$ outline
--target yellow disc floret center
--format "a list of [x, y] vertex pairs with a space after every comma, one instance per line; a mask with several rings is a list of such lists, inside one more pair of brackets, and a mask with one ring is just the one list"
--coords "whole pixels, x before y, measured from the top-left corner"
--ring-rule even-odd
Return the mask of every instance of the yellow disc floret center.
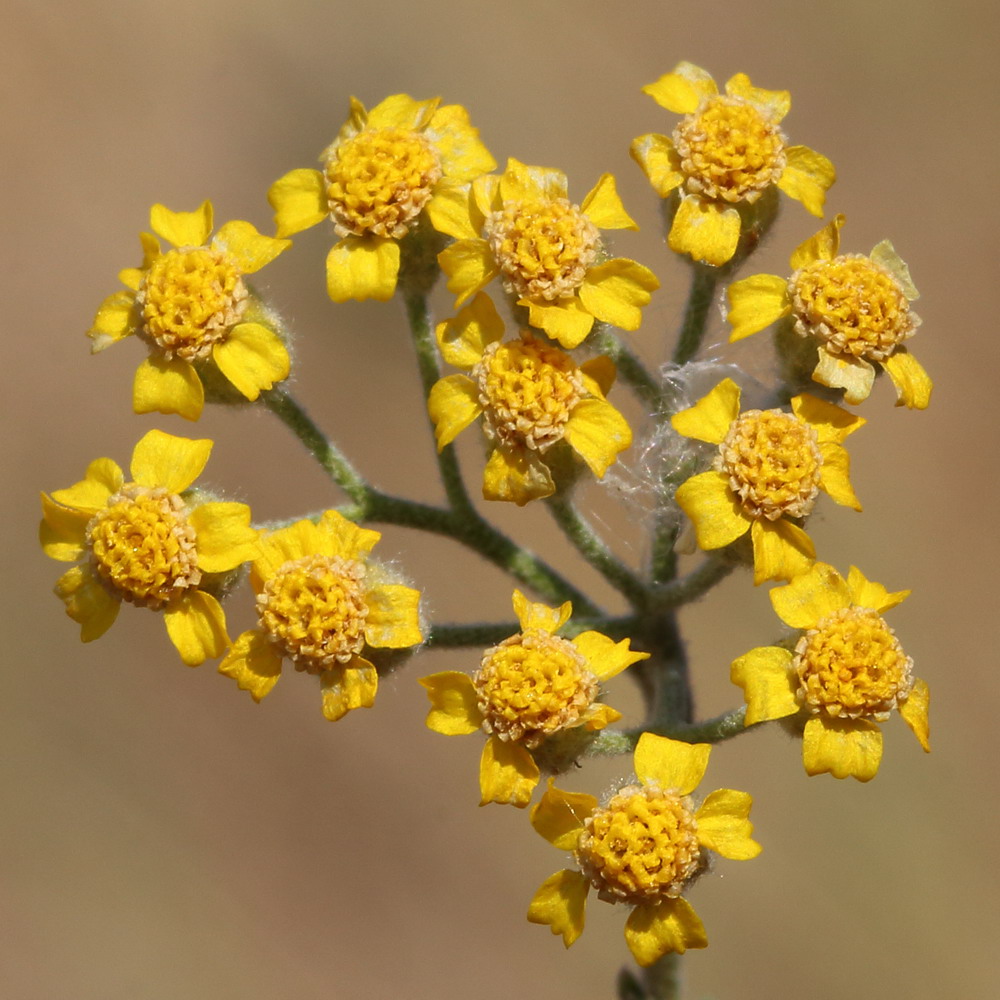
[[480, 711], [484, 717], [483, 729], [505, 741], [520, 741], [530, 748], [539, 745], [549, 734], [575, 725], [597, 696], [598, 681], [588, 668], [584, 657], [571, 642], [539, 629], [529, 629], [507, 639], [484, 653], [480, 669], [473, 677]]
[[341, 237], [371, 235], [396, 239], [402, 238], [431, 197], [434, 187], [443, 175], [439, 155], [430, 141], [415, 131], [400, 128], [367, 129], [332, 147], [327, 160], [325, 170], [328, 205], [337, 232]]
[[843, 255], [827, 261], [817, 261], [802, 268], [791, 277], [789, 284], [796, 330], [800, 335], [818, 337], [830, 353], [863, 358], [872, 361], [882, 361], [889, 357], [900, 343], [912, 335], [920, 320], [910, 310], [908, 301], [902, 289], [891, 274], [863, 255]]
[[95, 514], [86, 527], [86, 536], [93, 566], [100, 579], [120, 598], [135, 605], [157, 609], [199, 584], [202, 572], [197, 568], [196, 532], [187, 519], [187, 507], [180, 497], [161, 487], [149, 488], [130, 483], [109, 498], [106, 507]]
[[777, 410], [743, 412], [733, 423], [720, 447], [715, 467], [729, 477], [729, 484], [749, 516], [775, 520], [783, 516], [802, 517], [811, 511], [819, 490], [822, 459], [815, 430], [796, 416]]
[[562, 438], [572, 411], [586, 391], [579, 369], [567, 354], [524, 333], [522, 340], [490, 345], [473, 371], [473, 379], [477, 382], [487, 436], [505, 445], [521, 445], [542, 452]]
[[673, 139], [685, 178], [685, 188], [689, 193], [713, 200], [755, 202], [768, 187], [778, 183], [786, 166], [786, 139], [778, 125], [755, 105], [741, 98], [720, 95], [710, 98], [699, 111], [684, 118], [674, 130]]
[[171, 250], [155, 259], [148, 268], [136, 296], [137, 306], [140, 312], [142, 332], [170, 358], [178, 357], [189, 362], [207, 357], [214, 345], [224, 339], [231, 328], [239, 322], [246, 308], [248, 294], [240, 273], [226, 253], [214, 248], [203, 247]]
[[587, 820], [574, 853], [582, 871], [604, 900], [634, 904], [654, 903], [679, 896], [688, 882], [700, 871], [702, 857], [697, 837], [697, 826], [690, 799], [650, 786], [631, 785], [618, 792], [605, 807], [597, 809]]
[[520, 297], [539, 298], [549, 302], [569, 297], [580, 287], [587, 271], [596, 258], [600, 243], [598, 230], [582, 210], [564, 198], [536, 203], [509, 202], [486, 220], [485, 233], [500, 271], [506, 292]]
[[275, 575], [269, 578], [257, 598], [257, 611], [260, 624], [273, 643], [295, 663], [296, 669], [318, 674], [338, 663], [347, 663], [364, 648], [368, 612], [365, 583], [366, 567], [359, 561], [335, 556], [311, 555], [284, 563]]
[[884, 721], [898, 704], [906, 699], [912, 687], [912, 660], [905, 655], [892, 630], [875, 610], [851, 606], [825, 618], [802, 636], [796, 647], [793, 665], [800, 682], [799, 699], [812, 714], [824, 712], [831, 716], [853, 719], [864, 717]]

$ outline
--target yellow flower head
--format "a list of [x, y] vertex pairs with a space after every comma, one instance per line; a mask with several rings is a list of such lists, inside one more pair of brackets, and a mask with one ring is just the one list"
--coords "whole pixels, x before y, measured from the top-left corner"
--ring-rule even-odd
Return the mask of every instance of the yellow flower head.
[[603, 259], [599, 229], [638, 228], [622, 206], [612, 175], [605, 173], [579, 206], [569, 201], [566, 175], [558, 170], [525, 165], [511, 158], [502, 176], [482, 176], [465, 189], [454, 188], [430, 210], [435, 226], [457, 239], [438, 256], [442, 269], [449, 277], [448, 288], [456, 293], [459, 306], [499, 275], [506, 292], [529, 310], [529, 322], [569, 349], [583, 342], [596, 319], [630, 331], [640, 328], [642, 311], [659, 282], [650, 270], [626, 258]]
[[668, 238], [671, 249], [712, 265], [723, 265], [734, 256], [741, 233], [740, 205], [751, 205], [773, 186], [803, 203], [812, 214], [822, 217], [825, 194], [836, 178], [831, 161], [807, 147], [789, 145], [779, 125], [791, 107], [787, 91], [771, 91], [752, 86], [748, 77], [741, 72], [726, 82], [724, 95], [719, 93], [715, 81], [705, 70], [683, 61], [669, 73], [642, 89], [664, 108], [685, 116], [670, 137], [652, 133], [634, 139], [630, 151], [661, 198], [679, 190], [680, 200]]
[[207, 462], [212, 446], [211, 440], [191, 440], [152, 430], [139, 441], [133, 452], [128, 483], [118, 464], [104, 457], [89, 464], [85, 478], [69, 488], [42, 495], [41, 543], [46, 554], [60, 561], [78, 563], [58, 580], [56, 592], [65, 602], [67, 614], [81, 626], [81, 639], [86, 642], [100, 637], [115, 621], [122, 601], [163, 612], [168, 635], [186, 664], [193, 666], [222, 653], [228, 644], [224, 614], [218, 600], [204, 588], [207, 575], [225, 573], [254, 557], [257, 551], [257, 533], [250, 525], [250, 510], [245, 504], [199, 500], [187, 492]]
[[481, 804], [496, 802], [526, 807], [541, 774], [533, 753], [550, 737], [568, 729], [600, 730], [621, 717], [620, 713], [598, 701], [599, 685], [650, 654], [631, 651], [628, 638], [617, 643], [597, 631], [583, 632], [570, 641], [555, 634], [568, 620], [572, 611], [569, 601], [557, 609], [530, 602], [517, 590], [512, 600], [522, 631], [484, 652], [479, 670], [472, 676], [454, 671], [435, 674], [421, 679], [432, 705], [425, 724], [432, 730], [446, 735], [465, 735], [481, 730], [488, 736], [480, 762]]
[[278, 683], [283, 659], [290, 659], [297, 670], [319, 676], [322, 693], [322, 706], [325, 717], [334, 722], [353, 709], [373, 705], [379, 681], [375, 665], [363, 655], [370, 649], [403, 649], [422, 643], [419, 615], [419, 591], [399, 583], [385, 568], [367, 558], [381, 533], [356, 526], [334, 510], [327, 510], [317, 523], [305, 519], [260, 537], [260, 554], [253, 560], [250, 577], [255, 596], [259, 626], [240, 635], [218, 667], [258, 702]]
[[887, 239], [876, 245], [868, 256], [839, 253], [839, 234], [845, 218], [841, 214], [795, 250], [791, 258], [792, 276], [787, 279], [762, 273], [734, 283], [728, 288], [732, 342], [762, 330], [785, 316], [791, 316], [796, 334], [813, 342], [819, 355], [811, 378], [826, 386], [844, 391], [845, 402], [857, 404], [869, 396], [874, 380], [876, 363], [888, 373], [897, 391], [897, 404], [923, 410], [929, 403], [933, 382], [904, 345], [922, 322], [908, 304], [919, 297], [906, 266]]
[[882, 755], [882, 734], [876, 723], [886, 721], [893, 710], [897, 710], [925, 750], [929, 751], [929, 691], [926, 683], [912, 676], [912, 662], [881, 615], [907, 598], [909, 591], [889, 593], [881, 584], [870, 582], [853, 566], [846, 581], [832, 566], [817, 562], [810, 570], [787, 585], [772, 589], [770, 596], [777, 615], [789, 626], [803, 630], [793, 652], [780, 647], [758, 647], [732, 663], [731, 680], [743, 688], [747, 702], [746, 725], [799, 714], [804, 719], [803, 760], [808, 775], [830, 772], [837, 778], [851, 776], [866, 782], [876, 775]]
[[155, 234], [175, 246], [163, 252], [155, 235], [140, 234], [144, 255], [142, 267], [122, 270], [119, 277], [129, 290], [115, 293], [103, 302], [88, 333], [95, 353], [135, 333], [147, 344], [149, 355], [136, 372], [133, 389], [133, 405], [136, 413], [160, 412], [197, 420], [204, 405], [204, 388], [197, 367], [211, 362], [246, 399], [253, 400], [289, 375], [290, 357], [280, 337], [274, 332], [262, 307], [244, 283], [244, 276], [255, 273], [290, 246], [290, 241], [261, 236], [248, 221], [226, 222], [208, 243], [213, 225], [212, 203], [206, 201], [195, 212], [174, 212], [157, 203], [150, 211], [150, 226]]
[[795, 523], [810, 514], [820, 491], [827, 492], [837, 503], [861, 510], [849, 479], [849, 455], [840, 443], [866, 422], [841, 408], [803, 393], [791, 400], [792, 413], [776, 410], [740, 412], [740, 388], [727, 378], [693, 406], [671, 417], [672, 427], [682, 435], [719, 446], [711, 471], [692, 476], [676, 490], [677, 503], [693, 521], [700, 548], [710, 550], [726, 546], [750, 531], [753, 550], [755, 584], [772, 579], [788, 580], [807, 569], [815, 557], [815, 548], [805, 531]]
[[435, 226], [434, 203], [453, 188], [495, 168], [495, 163], [469, 122], [467, 110], [458, 105], [440, 106], [440, 98], [420, 102], [402, 94], [388, 97], [369, 111], [352, 97], [349, 116], [333, 143], [321, 155], [322, 170], [294, 169], [273, 184], [267, 196], [274, 210], [278, 236], [288, 236], [317, 224], [329, 215], [340, 238], [327, 257], [327, 288], [332, 301], [389, 299], [395, 291], [400, 263], [399, 241], [421, 223], [426, 209]]
[[486, 499], [510, 501], [519, 505], [554, 494], [556, 487], [545, 457], [550, 448], [564, 440], [600, 479], [621, 451], [631, 444], [631, 432], [623, 416], [603, 398], [616, 377], [613, 363], [603, 355], [578, 366], [565, 352], [523, 330], [520, 340], [501, 341], [505, 327], [489, 297], [481, 293], [454, 318], [437, 326], [437, 338], [444, 360], [470, 373], [444, 377], [431, 388], [428, 405], [440, 450], [480, 416], [493, 451], [484, 471], [483, 495]]
[[603, 806], [591, 795], [561, 791], [551, 784], [532, 812], [531, 821], [537, 831], [556, 847], [572, 854], [578, 870], [564, 869], [547, 879], [536, 894], [527, 913], [530, 922], [547, 925], [570, 946], [583, 932], [587, 894], [592, 886], [602, 900], [633, 906], [625, 928], [626, 943], [638, 963], [647, 967], [667, 953], [708, 946], [702, 921], [681, 894], [708, 866], [708, 849], [728, 859], [747, 860], [757, 856], [762, 848], [751, 837], [753, 828], [748, 818], [753, 800], [747, 793], [726, 789], [714, 790], [697, 809], [689, 797], [704, 776], [711, 748], [708, 744], [688, 744], [644, 732], [635, 748], [634, 765], [637, 781], [617, 791]]

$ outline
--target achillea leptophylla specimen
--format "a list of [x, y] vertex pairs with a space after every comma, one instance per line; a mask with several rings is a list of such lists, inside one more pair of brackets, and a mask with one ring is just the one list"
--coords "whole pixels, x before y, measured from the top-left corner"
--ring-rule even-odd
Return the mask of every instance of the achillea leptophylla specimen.
[[246, 221], [226, 222], [208, 243], [214, 222], [211, 203], [207, 200], [195, 212], [174, 212], [157, 203], [150, 211], [150, 226], [155, 234], [175, 246], [163, 252], [154, 235], [140, 234], [144, 255], [142, 267], [122, 270], [119, 276], [129, 290], [115, 293], [103, 302], [89, 332], [94, 353], [135, 334], [148, 346], [150, 353], [135, 374], [132, 403], [136, 413], [161, 412], [198, 420], [204, 404], [204, 390], [197, 365], [213, 363], [243, 396], [251, 401], [289, 375], [289, 354], [260, 304], [244, 283], [244, 275], [256, 273], [292, 243], [264, 236]]
[[929, 404], [933, 381], [904, 345], [922, 322], [908, 305], [919, 297], [906, 266], [887, 239], [876, 245], [869, 255], [839, 254], [840, 230], [845, 218], [841, 214], [796, 249], [789, 260], [794, 273], [787, 279], [761, 273], [731, 284], [728, 290], [732, 342], [762, 330], [787, 315], [793, 319], [795, 333], [814, 342], [819, 356], [811, 378], [828, 387], [844, 390], [844, 400], [854, 405], [868, 398], [875, 378], [875, 362], [889, 374], [897, 393], [897, 404], [920, 410]]
[[170, 639], [186, 664], [194, 666], [222, 654], [229, 642], [223, 611], [217, 599], [203, 588], [208, 574], [228, 573], [257, 554], [257, 532], [250, 525], [250, 510], [245, 504], [202, 500], [186, 492], [204, 468], [212, 448], [211, 440], [191, 440], [152, 430], [137, 443], [132, 456], [128, 483], [120, 467], [109, 458], [92, 461], [82, 482], [42, 497], [43, 516], [40, 536], [44, 552], [56, 560], [79, 563], [59, 579], [55, 590], [65, 603], [67, 614], [81, 626], [81, 639], [86, 642], [100, 637], [115, 621], [122, 601], [162, 612]]
[[522, 630], [483, 653], [480, 669], [472, 676], [456, 671], [442, 672], [421, 679], [432, 705], [426, 721], [428, 728], [445, 735], [467, 735], [481, 730], [489, 735], [480, 762], [481, 806], [490, 802], [527, 806], [541, 774], [532, 752], [556, 734], [579, 727], [596, 732], [620, 718], [620, 713], [598, 701], [601, 685], [634, 663], [647, 658], [649, 653], [631, 651], [628, 638], [617, 643], [597, 631], [585, 631], [570, 641], [555, 634], [569, 619], [572, 609], [569, 601], [558, 608], [530, 602], [515, 589], [512, 602]]
[[732, 663], [731, 679], [743, 689], [747, 700], [746, 725], [800, 714], [806, 718], [803, 735], [803, 761], [808, 775], [825, 773], [867, 781], [876, 775], [882, 755], [882, 733], [877, 723], [886, 721], [893, 710], [897, 710], [925, 750], [929, 752], [929, 691], [926, 683], [912, 676], [912, 663], [881, 614], [902, 602], [910, 591], [890, 593], [880, 584], [869, 581], [853, 566], [846, 580], [830, 565], [817, 562], [809, 572], [769, 592], [776, 613], [788, 626], [804, 630], [793, 652], [780, 647], [758, 647]]
[[495, 161], [480, 141], [465, 109], [458, 105], [440, 106], [440, 98], [420, 102], [402, 94], [388, 97], [369, 111], [352, 97], [349, 116], [333, 143], [321, 154], [322, 170], [294, 169], [274, 183], [269, 192], [279, 236], [292, 235], [331, 217], [339, 241], [328, 254], [326, 268], [328, 293], [333, 301], [374, 299], [387, 301], [395, 292], [400, 262], [399, 241], [422, 222], [423, 214], [437, 195], [495, 168]]
[[724, 547], [750, 531], [753, 550], [755, 585], [770, 579], [788, 580], [808, 569], [815, 558], [815, 548], [805, 531], [796, 523], [810, 514], [821, 490], [841, 505], [862, 509], [849, 480], [849, 455], [840, 443], [866, 421], [835, 405], [803, 393], [791, 400], [792, 412], [751, 410], [740, 413], [740, 388], [727, 378], [693, 406], [673, 416], [670, 423], [681, 435], [719, 445], [712, 470], [692, 476], [676, 490], [676, 501], [693, 522], [700, 548], [709, 550]]
[[379, 683], [375, 665], [363, 655], [369, 649], [406, 649], [422, 642], [419, 614], [419, 591], [398, 582], [393, 574], [369, 558], [368, 554], [381, 536], [379, 532], [361, 528], [330, 509], [315, 523], [306, 519], [261, 536], [259, 554], [252, 563], [250, 578], [256, 597], [259, 626], [240, 635], [219, 666], [219, 671], [232, 678], [259, 703], [279, 680], [283, 658], [291, 659], [296, 670], [319, 676], [324, 716], [334, 722], [353, 709], [373, 705]]
[[505, 327], [489, 297], [481, 293], [452, 319], [437, 326], [437, 340], [445, 361], [470, 373], [444, 377], [432, 387], [427, 404], [440, 450], [479, 417], [493, 450], [484, 470], [483, 495], [485, 499], [512, 502], [522, 506], [532, 500], [552, 495], [557, 487], [545, 458], [550, 449], [565, 442], [600, 479], [621, 452], [631, 444], [631, 431], [623, 416], [604, 398], [615, 378], [615, 365], [604, 355], [577, 365], [567, 353], [523, 330], [520, 338], [501, 342]]
[[762, 848], [751, 838], [752, 826], [748, 818], [752, 802], [750, 794], [727, 789], [716, 790], [696, 809], [690, 797], [704, 775], [711, 749], [710, 744], [688, 744], [644, 732], [635, 748], [634, 765], [637, 782], [620, 789], [603, 806], [591, 795], [561, 791], [551, 785], [532, 812], [531, 821], [536, 830], [555, 847], [572, 853], [577, 869], [565, 869], [548, 878], [536, 894], [527, 913], [530, 922], [546, 924], [570, 946], [584, 929], [586, 896], [592, 886], [602, 900], [633, 906], [625, 928], [626, 943], [639, 965], [649, 966], [667, 953], [707, 947], [707, 938], [701, 921], [682, 893], [708, 867], [707, 849], [734, 860], [755, 858]]
[[578, 346], [589, 333], [596, 319], [633, 332], [641, 326], [642, 310], [660, 283], [649, 269], [627, 258], [605, 259], [599, 229], [638, 229], [623, 207], [611, 175], [605, 173], [579, 206], [569, 200], [566, 175], [559, 170], [527, 165], [511, 158], [503, 175], [479, 177], [467, 190], [452, 189], [447, 199], [441, 198], [430, 210], [435, 226], [457, 239], [438, 256], [442, 268], [449, 278], [448, 288], [457, 294], [456, 305], [461, 305], [499, 275], [506, 292], [529, 311], [529, 322], [568, 349]]
[[787, 91], [770, 91], [752, 86], [745, 73], [728, 79], [722, 96], [710, 74], [695, 65], [682, 61], [669, 73], [642, 89], [664, 108], [685, 116], [670, 137], [651, 133], [634, 139], [631, 151], [658, 194], [665, 198], [679, 188], [680, 200], [668, 237], [670, 249], [711, 265], [723, 265], [735, 255], [742, 225], [738, 206], [751, 205], [773, 186], [800, 202], [815, 216], [822, 217], [826, 192], [836, 179], [831, 161], [805, 146], [790, 146], [779, 125], [791, 107]]

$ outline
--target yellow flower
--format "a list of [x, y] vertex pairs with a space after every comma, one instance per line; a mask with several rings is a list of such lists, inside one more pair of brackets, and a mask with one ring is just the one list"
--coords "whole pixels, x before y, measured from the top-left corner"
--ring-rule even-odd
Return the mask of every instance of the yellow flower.
[[225, 222], [208, 244], [213, 224], [211, 203], [206, 201], [195, 212], [174, 212], [157, 203], [150, 211], [150, 226], [156, 235], [175, 245], [163, 253], [156, 238], [147, 232], [140, 235], [144, 256], [142, 267], [122, 270], [118, 276], [127, 287], [104, 300], [88, 333], [95, 353], [135, 333], [147, 344], [150, 354], [135, 373], [132, 404], [136, 413], [160, 412], [197, 420], [204, 405], [204, 389], [198, 368], [210, 360], [245, 398], [256, 401], [260, 393], [289, 376], [289, 354], [258, 300], [244, 283], [243, 276], [255, 273], [285, 250], [291, 242], [260, 235], [248, 221]]
[[213, 447], [210, 440], [191, 440], [152, 430], [139, 441], [132, 454], [129, 483], [117, 463], [103, 457], [89, 464], [85, 478], [69, 488], [42, 495], [43, 518], [39, 535], [45, 553], [58, 561], [79, 563], [60, 578], [55, 590], [65, 603], [67, 614], [81, 626], [81, 639], [87, 643], [101, 636], [115, 621], [122, 601], [163, 612], [169, 638], [186, 664], [194, 666], [221, 654], [229, 643], [223, 610], [215, 597], [205, 589], [207, 575], [229, 572], [257, 554], [257, 533], [250, 525], [250, 511], [246, 504], [198, 500], [187, 490], [202, 471]]
[[709, 550], [724, 547], [750, 531], [753, 549], [755, 585], [769, 579], [790, 579], [806, 570], [815, 558], [815, 548], [805, 531], [794, 522], [810, 514], [821, 489], [839, 504], [862, 510], [849, 480], [849, 455], [840, 443], [867, 421], [840, 408], [804, 393], [791, 399], [792, 412], [751, 410], [740, 413], [740, 388], [727, 378], [693, 406], [673, 416], [670, 424], [682, 435], [720, 446], [711, 470], [691, 477], [676, 490], [676, 501], [693, 522], [700, 548]]
[[882, 754], [882, 735], [879, 726], [896, 708], [925, 751], [929, 751], [929, 691], [926, 683], [912, 676], [912, 663], [881, 614], [902, 602], [910, 591], [890, 593], [880, 584], [868, 581], [861, 572], [852, 566], [846, 582], [832, 566], [818, 562], [806, 573], [785, 586], [776, 587], [769, 593], [776, 613], [790, 627], [804, 630], [793, 652], [779, 647], [757, 647], [732, 663], [731, 677], [744, 691], [747, 702], [746, 725], [799, 714], [806, 719], [803, 734], [803, 763], [809, 776], [829, 772], [839, 779], [850, 775], [865, 783], [876, 775]]
[[748, 818], [752, 803], [750, 794], [728, 789], [714, 790], [696, 810], [690, 796], [704, 775], [711, 748], [708, 744], [688, 744], [644, 732], [633, 755], [637, 782], [618, 790], [603, 807], [593, 795], [560, 791], [551, 784], [530, 815], [533, 827], [555, 847], [572, 853], [577, 869], [563, 869], [547, 879], [535, 895], [528, 912], [528, 921], [547, 925], [570, 946], [583, 931], [587, 893], [592, 886], [603, 900], [633, 906], [625, 927], [626, 942], [638, 964], [648, 967], [667, 953], [707, 947], [707, 938], [701, 920], [681, 894], [708, 867], [707, 848], [728, 859], [745, 860], [757, 857], [762, 847], [751, 838], [753, 828]]
[[877, 244], [869, 255], [839, 254], [839, 233], [845, 217], [840, 215], [796, 249], [789, 260], [794, 273], [786, 280], [774, 275], [755, 275], [732, 284], [728, 290], [732, 343], [759, 331], [787, 315], [793, 319], [795, 333], [814, 342], [819, 356], [811, 378], [826, 386], [843, 390], [846, 403], [861, 403], [870, 393], [875, 377], [874, 361], [888, 373], [897, 391], [897, 404], [923, 410], [929, 403], [933, 381], [904, 345], [922, 322], [908, 305], [919, 297], [906, 266], [887, 239]]
[[399, 241], [422, 222], [422, 213], [446, 191], [496, 167], [494, 161], [469, 123], [467, 111], [459, 105], [440, 106], [440, 98], [419, 102], [403, 94], [390, 96], [367, 112], [358, 100], [351, 98], [349, 116], [333, 143], [321, 155], [323, 170], [295, 169], [274, 183], [267, 196], [274, 210], [278, 236], [289, 236], [331, 218], [340, 241], [330, 251], [326, 263], [328, 293], [333, 301], [376, 299], [389, 300], [395, 291], [400, 263]]
[[445, 735], [466, 735], [481, 730], [489, 735], [480, 762], [481, 806], [493, 801], [526, 807], [541, 774], [533, 753], [555, 734], [574, 728], [597, 731], [622, 717], [619, 712], [597, 701], [601, 684], [650, 654], [631, 651], [628, 638], [618, 643], [596, 631], [585, 631], [571, 640], [554, 635], [572, 615], [569, 601], [557, 608], [530, 602], [517, 590], [512, 602], [522, 630], [483, 653], [480, 669], [472, 676], [457, 671], [442, 672], [421, 679], [432, 706], [426, 720], [427, 728]]
[[599, 229], [639, 228], [624, 209], [610, 174], [604, 174], [578, 207], [569, 201], [566, 175], [559, 170], [527, 165], [511, 158], [502, 176], [482, 176], [465, 189], [454, 188], [429, 208], [435, 227], [457, 239], [438, 256], [442, 268], [449, 277], [448, 288], [456, 293], [459, 306], [499, 275], [507, 292], [529, 310], [529, 322], [568, 349], [578, 346], [590, 331], [596, 319], [630, 331], [640, 328], [643, 308], [659, 283], [652, 271], [627, 258], [603, 259]]
[[771, 91], [752, 86], [746, 74], [736, 74], [725, 85], [725, 95], [721, 95], [710, 73], [683, 61], [671, 72], [642, 89], [665, 109], [685, 116], [670, 136], [646, 134], [633, 140], [631, 151], [659, 196], [666, 198], [679, 188], [680, 199], [668, 238], [670, 248], [712, 265], [723, 265], [734, 256], [741, 232], [740, 206], [752, 205], [773, 186], [802, 203], [812, 214], [822, 218], [825, 194], [836, 178], [831, 161], [805, 146], [790, 146], [779, 125], [791, 107], [787, 91]]
[[617, 374], [610, 359], [601, 355], [579, 366], [564, 352], [523, 330], [520, 339], [500, 342], [505, 328], [489, 297], [481, 293], [454, 318], [437, 326], [437, 338], [444, 359], [454, 366], [468, 370], [471, 374], [442, 377], [432, 388], [427, 403], [435, 427], [439, 451], [481, 415], [485, 433], [493, 449], [484, 471], [483, 494], [485, 499], [515, 502], [519, 506], [554, 493], [556, 489], [546, 458], [550, 448], [565, 441], [600, 479], [621, 451], [631, 444], [631, 432], [623, 416], [604, 399]]
[[322, 710], [327, 719], [335, 722], [352, 709], [373, 705], [379, 681], [375, 665], [363, 655], [367, 648], [397, 650], [415, 646], [422, 641], [418, 609], [420, 592], [400, 584], [390, 572], [367, 557], [381, 533], [359, 527], [333, 510], [326, 511], [317, 523], [305, 519], [261, 536], [259, 555], [252, 562], [250, 578], [255, 595], [259, 626], [240, 635], [220, 664], [219, 671], [235, 680], [258, 703], [278, 682], [284, 657], [291, 659], [296, 670], [319, 676], [322, 693]]

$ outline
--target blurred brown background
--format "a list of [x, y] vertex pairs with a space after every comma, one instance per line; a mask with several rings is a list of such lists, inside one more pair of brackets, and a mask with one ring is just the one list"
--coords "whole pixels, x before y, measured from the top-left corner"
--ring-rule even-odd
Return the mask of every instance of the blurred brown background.
[[[5, 2], [0, 58], [4, 126], [5, 466], [4, 678], [0, 728], [0, 996], [17, 1000], [90, 1000], [609, 997], [615, 969], [626, 960], [621, 911], [592, 900], [586, 933], [570, 951], [523, 915], [537, 884], [563, 863], [516, 809], [476, 808], [477, 739], [446, 740], [423, 729], [426, 702], [415, 678], [440, 668], [474, 666], [475, 654], [427, 655], [383, 685], [375, 709], [326, 724], [313, 683], [292, 673], [260, 707], [207, 666], [193, 672], [180, 665], [157, 617], [127, 608], [104, 639], [84, 647], [50, 590], [61, 569], [36, 548], [37, 490], [68, 486], [100, 454], [126, 465], [134, 442], [150, 427], [217, 440], [207, 479], [266, 518], [296, 515], [340, 501], [295, 442], [267, 413], [208, 411], [200, 424], [130, 414], [129, 384], [142, 350], [131, 342], [91, 359], [83, 333], [121, 268], [138, 262], [138, 235], [155, 200], [181, 210], [213, 198], [217, 221], [244, 217], [270, 232], [266, 187], [289, 168], [311, 165], [342, 123], [350, 93], [370, 106], [395, 91], [465, 103], [494, 155], [565, 168], [577, 200], [608, 170], [644, 231], [620, 235], [615, 248], [652, 266], [664, 281], [634, 342], [652, 360], [685, 295], [684, 270], [669, 260], [658, 232], [657, 202], [626, 152], [632, 137], [676, 122], [638, 90], [683, 59], [794, 94], [787, 133], [833, 158], [840, 176], [827, 206], [846, 213], [845, 248], [863, 252], [890, 235], [923, 293], [915, 352], [937, 381], [929, 411], [897, 411], [883, 383], [863, 411], [871, 423], [851, 441], [862, 516], [826, 503], [812, 525], [822, 555], [914, 595], [890, 619], [932, 690], [933, 753], [926, 757], [898, 718], [887, 724], [884, 765], [870, 785], [804, 777], [797, 747], [771, 727], [715, 751], [705, 786], [749, 789], [763, 855], [750, 864], [723, 863], [691, 893], [712, 945], [687, 957], [689, 997], [886, 1000], [994, 996], [997, 933], [996, 666], [996, 378], [997, 6], [984, 0], [847, 0], [835, 5], [770, 0], [730, 7], [693, 2], [406, 4], [329, 1]], [[298, 333], [297, 393], [316, 416], [381, 486], [430, 501], [440, 497], [399, 303], [331, 305], [321, 279], [330, 230], [319, 226], [265, 272], [263, 282]], [[776, 634], [766, 594], [740, 577], [687, 614], [700, 708], [708, 716], [737, 704], [728, 661]], [[380, 551], [403, 562], [440, 620], [507, 617], [510, 584], [447, 542], [389, 528]], [[555, 540], [543, 510], [499, 511], [501, 523], [609, 597]], [[752, 268], [784, 274], [789, 251], [818, 224], [793, 202]], [[642, 545], [618, 507], [601, 499], [601, 513], [638, 561]], [[571, 786], [596, 792], [628, 766], [623, 761], [584, 769]], [[729, 353], [715, 319], [716, 352], [767, 367], [766, 338]], [[637, 711], [624, 677], [608, 700]], [[463, 451], [474, 484], [482, 460], [470, 438]]]

